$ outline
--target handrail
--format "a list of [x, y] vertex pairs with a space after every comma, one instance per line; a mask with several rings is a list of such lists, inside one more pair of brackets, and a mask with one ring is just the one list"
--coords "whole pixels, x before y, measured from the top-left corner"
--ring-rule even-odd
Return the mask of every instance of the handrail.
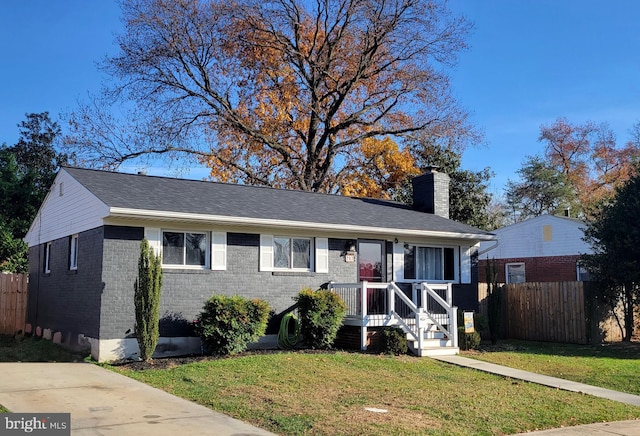
[[394, 282], [390, 282], [387, 287], [394, 291], [391, 293], [396, 295], [394, 296], [398, 296], [401, 300], [405, 302], [414, 313], [418, 311], [419, 309], [416, 303], [415, 303], [409, 299], [406, 295]]
[[[454, 347], [458, 347], [457, 334], [457, 308], [452, 303], [452, 287], [451, 283], [443, 284], [430, 284], [425, 282], [412, 284], [412, 298], [408, 297], [405, 293], [395, 282], [385, 283], [364, 281], [359, 283], [329, 283], [328, 288], [335, 293], [339, 289], [347, 290], [347, 293], [357, 290], [359, 294], [352, 302], [359, 300], [357, 309], [353, 312], [355, 316], [361, 316], [363, 320], [368, 317], [367, 308], [367, 289], [387, 289], [387, 306], [384, 310], [387, 316], [395, 318], [397, 323], [401, 325], [421, 346], [425, 328], [424, 324], [419, 321], [421, 316], [426, 316], [430, 322], [448, 337]], [[406, 305], [416, 318], [416, 326], [412, 327], [408, 325], [401, 315], [395, 309], [396, 297]], [[445, 312], [440, 314], [429, 311], [427, 295], [435, 303], [443, 308]], [[438, 315], [448, 317], [447, 329], [442, 323], [443, 319], [438, 319]], [[419, 305], [417, 301], [417, 291], [419, 287], [421, 292], [421, 300]], [[446, 300], [439, 295], [436, 291], [446, 291]]]

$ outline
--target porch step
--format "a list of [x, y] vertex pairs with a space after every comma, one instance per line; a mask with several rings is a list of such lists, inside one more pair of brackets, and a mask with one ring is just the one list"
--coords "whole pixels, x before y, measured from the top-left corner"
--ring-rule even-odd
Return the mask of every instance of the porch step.
[[[422, 348], [426, 348], [447, 347], [452, 346], [452, 341], [444, 338], [433, 338], [429, 339], [422, 339]], [[412, 341], [414, 347], [418, 347], [418, 341]]]

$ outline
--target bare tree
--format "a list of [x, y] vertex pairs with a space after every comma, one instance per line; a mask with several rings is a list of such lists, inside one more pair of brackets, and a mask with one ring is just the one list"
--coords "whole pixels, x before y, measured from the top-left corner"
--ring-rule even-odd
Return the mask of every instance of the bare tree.
[[[461, 146], [478, 138], [468, 120], [468, 115], [451, 95], [447, 70], [454, 64], [470, 25], [464, 18], [453, 16], [443, 1], [435, 0], [270, 0], [239, 0], [232, 2], [217, 0], [135, 0], [122, 3], [125, 31], [118, 38], [120, 54], [104, 60], [103, 67], [115, 80], [100, 97], [80, 107], [70, 118], [72, 131], [65, 143], [87, 165], [116, 167], [124, 162], [144, 156], [192, 157], [211, 168], [212, 179], [317, 191], [336, 191], [344, 176], [341, 170], [346, 157], [358, 156], [364, 139], [420, 133]], [[120, 108], [121, 117], [115, 116], [114, 106]]]

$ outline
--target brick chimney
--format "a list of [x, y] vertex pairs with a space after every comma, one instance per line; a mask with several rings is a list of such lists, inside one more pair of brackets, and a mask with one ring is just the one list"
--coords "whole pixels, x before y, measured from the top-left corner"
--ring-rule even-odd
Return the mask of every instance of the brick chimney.
[[448, 219], [449, 217], [449, 185], [450, 179], [448, 175], [437, 171], [437, 167], [432, 166], [426, 168], [426, 173], [412, 179], [413, 195], [413, 208], [416, 210], [441, 216]]

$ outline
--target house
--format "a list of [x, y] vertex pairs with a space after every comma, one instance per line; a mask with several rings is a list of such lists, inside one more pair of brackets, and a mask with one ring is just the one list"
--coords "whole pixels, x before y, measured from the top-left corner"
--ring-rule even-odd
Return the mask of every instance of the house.
[[487, 260], [495, 259], [498, 277], [497, 281], [501, 283], [574, 281], [588, 280], [588, 274], [580, 265], [580, 255], [593, 253], [591, 247], [583, 240], [585, 223], [580, 220], [562, 216], [542, 215], [494, 231], [498, 242], [481, 242], [479, 252], [479, 281], [485, 282]]
[[[279, 316], [294, 304], [293, 298], [303, 287], [335, 286], [339, 283], [371, 283], [404, 286], [403, 292], [411, 293], [411, 286], [425, 282], [446, 286], [440, 292], [450, 307], [476, 305], [477, 275], [472, 270], [472, 256], [481, 241], [494, 239], [493, 235], [448, 219], [448, 176], [432, 171], [414, 180], [414, 204], [418, 210], [390, 201], [122, 173], [62, 167], [27, 234], [30, 276], [26, 331], [55, 336], [68, 347], [90, 346], [92, 356], [100, 361], [128, 357], [137, 351], [133, 296], [141, 240], [145, 238], [162, 258], [163, 276], [160, 318], [161, 337], [155, 356], [201, 351], [199, 339], [192, 336], [192, 324], [212, 292], [265, 299]], [[370, 292], [360, 292], [353, 315], [365, 320], [361, 306]], [[412, 304], [421, 304], [415, 294]], [[413, 290], [424, 296], [427, 290]]]

